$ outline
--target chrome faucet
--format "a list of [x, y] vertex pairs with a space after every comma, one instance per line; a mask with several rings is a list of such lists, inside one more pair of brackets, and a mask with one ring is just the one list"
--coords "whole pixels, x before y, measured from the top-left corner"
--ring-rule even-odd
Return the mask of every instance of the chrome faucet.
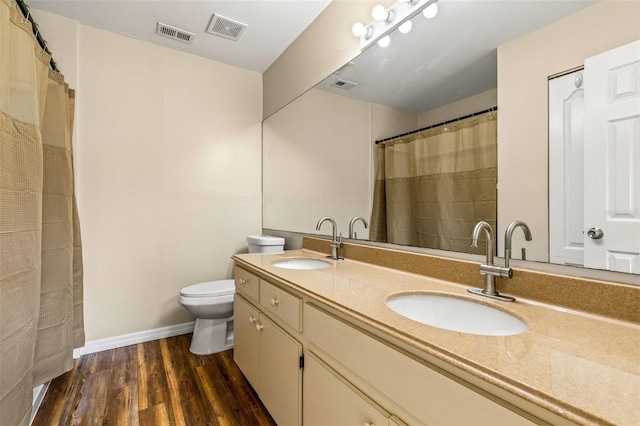
[[334, 219], [327, 217], [323, 217], [317, 222], [316, 230], [320, 230], [321, 226], [325, 221], [329, 221], [332, 225], [332, 230], [331, 253], [330, 258], [336, 260], [342, 260], [345, 258], [339, 257], [339, 249], [343, 246], [342, 241], [342, 236], [341, 232], [338, 238], [337, 233], [337, 225]]
[[354, 233], [353, 230], [355, 224], [358, 220], [362, 221], [363, 224], [365, 229], [368, 229], [368, 222], [363, 217], [357, 216], [351, 219], [349, 226], [349, 238], [352, 239], [357, 239], [357, 233]]
[[518, 227], [522, 227], [526, 241], [532, 241], [532, 236], [529, 228], [524, 222], [516, 220], [511, 223], [507, 228], [505, 234], [505, 266], [503, 267], [493, 265], [493, 232], [491, 226], [486, 222], [482, 221], [477, 223], [472, 234], [472, 247], [477, 247], [480, 232], [484, 229], [487, 239], [486, 264], [480, 264], [480, 272], [484, 277], [485, 286], [484, 290], [472, 288], [468, 289], [469, 292], [480, 295], [503, 301], [515, 301], [513, 297], [501, 295], [496, 290], [495, 277], [508, 278], [512, 278], [513, 272], [509, 265], [511, 256], [512, 238], [514, 230]]
[[521, 221], [516, 220], [511, 223], [507, 228], [505, 234], [505, 268], [509, 268], [509, 264], [511, 256], [512, 238], [513, 231], [518, 227], [522, 227], [525, 237], [526, 241], [532, 241], [532, 235], [530, 230], [527, 224]]
[[486, 238], [486, 259], [485, 264], [480, 264], [480, 272], [484, 277], [484, 282], [485, 286], [484, 290], [473, 288], [468, 289], [468, 292], [503, 301], [514, 301], [515, 298], [501, 295], [496, 291], [495, 277], [511, 278], [511, 269], [493, 265], [494, 259], [494, 236], [492, 228], [487, 222], [481, 221], [476, 224], [472, 234], [472, 247], [478, 247], [478, 240], [482, 231], [484, 231]]

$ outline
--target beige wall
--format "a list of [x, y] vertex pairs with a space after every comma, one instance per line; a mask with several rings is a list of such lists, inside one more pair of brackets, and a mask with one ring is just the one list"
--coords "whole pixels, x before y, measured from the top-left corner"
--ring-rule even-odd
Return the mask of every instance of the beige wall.
[[[372, 145], [371, 140], [371, 105], [367, 103], [316, 89], [312, 89], [263, 122], [263, 213], [264, 228], [310, 233], [316, 233], [315, 226], [320, 217], [329, 216], [336, 220], [339, 230], [346, 238], [350, 219], [358, 215], [368, 219], [370, 215], [372, 187], [371, 174]], [[319, 233], [331, 235], [331, 226], [325, 223]], [[358, 235], [365, 239], [369, 233], [359, 228]]]
[[[331, 235], [331, 227], [325, 224], [319, 232], [315, 229], [316, 222], [323, 216], [333, 217], [344, 237], [348, 237], [348, 226], [351, 218], [358, 215], [370, 220], [375, 172], [374, 168], [375, 140], [415, 129], [416, 115], [382, 105], [356, 100], [313, 88], [264, 121], [263, 128], [263, 167], [264, 217], [264, 228], [316, 234]], [[368, 231], [359, 223], [356, 230], [359, 239], [368, 239]]]
[[360, 40], [352, 34], [351, 29], [355, 22], [368, 23], [372, 21], [371, 10], [377, 3], [388, 7], [395, 2], [391, 0], [333, 0], [318, 17], [283, 53], [269, 68], [263, 75], [264, 93], [264, 118], [268, 117], [318, 83], [360, 53]]
[[[517, 219], [524, 221], [530, 226], [534, 240], [525, 244], [521, 233], [514, 234], [514, 253], [519, 253], [522, 246], [527, 248], [528, 260], [548, 260], [548, 105], [547, 86], [548, 76], [583, 65], [585, 59], [640, 38], [640, 2], [606, 0], [506, 45], [498, 48], [498, 101], [500, 118], [498, 122], [498, 225], [498, 236], [502, 236], [509, 222]], [[499, 237], [499, 253], [503, 250], [503, 241]]]
[[76, 24], [72, 21], [42, 13], [37, 20], [47, 37], [61, 27], [77, 29], [77, 40], [70, 37], [59, 45], [50, 44], [56, 58], [74, 57], [77, 64], [76, 174], [85, 263], [85, 322], [88, 341], [181, 323], [193, 319], [176, 303], [181, 287], [206, 280], [231, 278], [231, 254], [246, 248], [245, 235], [261, 231], [261, 144], [262, 90], [261, 75], [156, 45]]
[[435, 109], [424, 112], [418, 115], [418, 124], [417, 128], [422, 128], [454, 119], [485, 110], [497, 106], [497, 89], [494, 89], [457, 101]]

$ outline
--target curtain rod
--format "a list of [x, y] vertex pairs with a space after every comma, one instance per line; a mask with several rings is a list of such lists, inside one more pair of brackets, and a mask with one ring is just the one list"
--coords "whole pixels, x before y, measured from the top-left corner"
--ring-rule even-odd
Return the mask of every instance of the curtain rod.
[[376, 145], [401, 137], [410, 135], [441, 126], [469, 118], [479, 115], [498, 110], [497, 106], [494, 106], [485, 110], [477, 112], [460, 117], [435, 124], [422, 128], [391, 137], [375, 141]]
[[22, 0], [15, 0], [18, 7], [25, 18], [27, 20], [32, 24], [32, 32], [34, 33], [35, 37], [42, 49], [50, 55], [50, 67], [56, 72], [60, 72], [50, 50], [48, 49], [46, 40], [44, 40], [38, 29], [38, 24], [34, 20], [30, 13], [30, 7]]

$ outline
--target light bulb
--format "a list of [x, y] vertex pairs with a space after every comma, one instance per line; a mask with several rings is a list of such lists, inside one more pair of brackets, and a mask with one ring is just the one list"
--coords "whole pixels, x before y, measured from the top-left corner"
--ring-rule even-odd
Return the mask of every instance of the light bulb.
[[438, 5], [435, 3], [431, 3], [427, 8], [423, 10], [423, 14], [426, 18], [430, 19], [436, 16], [438, 12]]
[[360, 23], [361, 22], [356, 22], [352, 27], [352, 32], [354, 36], [358, 37], [362, 36], [366, 34], [366, 30], [364, 24]]
[[380, 47], [385, 48], [390, 45], [390, 37], [388, 36], [386, 36], [382, 38], [377, 42]]
[[388, 20], [390, 16], [389, 12], [381, 5], [377, 5], [373, 8], [372, 12], [372, 16], [374, 20]]
[[399, 26], [399, 28], [398, 28], [401, 33], [405, 34], [410, 32], [412, 28], [412, 22], [410, 21], [408, 21]]

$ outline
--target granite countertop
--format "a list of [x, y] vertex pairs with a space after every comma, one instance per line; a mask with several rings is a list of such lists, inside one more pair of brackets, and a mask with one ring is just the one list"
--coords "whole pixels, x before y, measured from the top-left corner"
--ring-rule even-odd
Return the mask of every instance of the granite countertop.
[[[292, 270], [273, 267], [272, 262], [286, 258], [326, 258], [324, 254], [304, 249], [286, 251], [281, 254], [241, 254], [233, 256], [238, 264], [253, 267], [288, 284], [294, 289], [355, 318], [409, 345], [565, 418], [580, 424], [640, 425], [640, 325], [561, 308], [520, 298], [512, 303], [499, 302], [469, 294], [466, 286], [455, 283], [347, 259], [342, 262], [331, 261], [332, 267], [313, 270]], [[483, 336], [445, 330], [415, 322], [394, 312], [386, 306], [385, 301], [391, 294], [441, 292], [496, 307], [523, 320], [529, 327], [527, 331], [514, 336]]]

